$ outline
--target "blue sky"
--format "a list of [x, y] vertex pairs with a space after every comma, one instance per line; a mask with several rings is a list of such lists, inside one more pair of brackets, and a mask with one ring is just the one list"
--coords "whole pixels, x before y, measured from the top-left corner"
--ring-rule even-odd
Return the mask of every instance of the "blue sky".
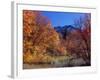
[[53, 26], [60, 26], [69, 25], [73, 25], [75, 20], [79, 19], [79, 18], [84, 16], [86, 13], [82, 13], [68, 12], [56, 12], [46, 11], [42, 11], [42, 15], [47, 16], [45, 17], [49, 17], [48, 18], [51, 22]]

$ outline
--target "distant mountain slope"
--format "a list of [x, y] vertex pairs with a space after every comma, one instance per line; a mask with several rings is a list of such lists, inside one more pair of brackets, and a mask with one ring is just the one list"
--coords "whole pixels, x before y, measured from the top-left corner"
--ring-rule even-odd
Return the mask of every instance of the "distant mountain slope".
[[55, 32], [58, 32], [61, 38], [66, 39], [67, 35], [68, 35], [74, 30], [76, 29], [71, 25], [66, 25], [64, 26], [57, 26], [53, 28], [57, 31]]

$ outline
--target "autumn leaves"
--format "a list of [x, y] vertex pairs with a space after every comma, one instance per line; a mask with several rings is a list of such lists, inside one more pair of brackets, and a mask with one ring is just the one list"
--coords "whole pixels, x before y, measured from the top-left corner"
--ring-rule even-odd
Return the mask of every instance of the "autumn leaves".
[[45, 17], [40, 14], [40, 12], [36, 11], [32, 11], [24, 10], [23, 13], [23, 25], [24, 23], [23, 32], [23, 50], [24, 58], [23, 56], [24, 63], [38, 63], [43, 61], [44, 62], [49, 61], [47, 60], [51, 59], [51, 56], [48, 55], [47, 48], [49, 49], [53, 49], [57, 47], [55, 46], [58, 46], [59, 42], [59, 37], [56, 31], [52, 28], [50, 23]]
[[[57, 66], [55, 64], [60, 64], [60, 66], [77, 66], [82, 64], [83, 61], [84, 65], [90, 65], [90, 57], [91, 53], [90, 48], [90, 31], [91, 33], [90, 29], [91, 25], [90, 24], [90, 16], [86, 15], [87, 16], [82, 19], [78, 20], [75, 22], [75, 26], [79, 26], [77, 27], [71, 26], [67, 26], [63, 27], [63, 33], [58, 32], [51, 24], [48, 18], [42, 15], [40, 11], [24, 10], [23, 11], [23, 64], [54, 64], [54, 66], [53, 67]], [[74, 61], [79, 62], [81, 63], [79, 63], [74, 65]], [[73, 62], [70, 61], [72, 60]], [[76, 61], [79, 60], [81, 61]]]

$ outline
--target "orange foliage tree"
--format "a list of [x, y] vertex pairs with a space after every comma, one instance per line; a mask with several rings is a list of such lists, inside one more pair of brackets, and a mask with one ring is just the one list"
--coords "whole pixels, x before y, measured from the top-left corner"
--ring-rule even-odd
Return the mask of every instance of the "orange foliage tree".
[[38, 11], [24, 10], [23, 13], [23, 49], [24, 57], [23, 55], [24, 62], [39, 62], [39, 56], [40, 58], [40, 62], [41, 60], [41, 56], [43, 60], [43, 57], [42, 56], [46, 53], [46, 49], [49, 48], [53, 48], [59, 44], [59, 37], [57, 33], [52, 27], [50, 22], [47, 18], [40, 14], [42, 13]]

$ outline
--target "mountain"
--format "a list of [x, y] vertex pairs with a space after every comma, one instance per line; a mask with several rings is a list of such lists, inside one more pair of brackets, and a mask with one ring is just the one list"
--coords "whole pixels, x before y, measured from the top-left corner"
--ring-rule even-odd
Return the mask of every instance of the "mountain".
[[59, 34], [61, 38], [66, 39], [67, 35], [69, 35], [71, 31], [72, 32], [74, 30], [75, 30], [73, 26], [71, 25], [67, 25], [63, 26], [57, 26], [53, 28], [55, 29], [58, 34], [59, 32]]

